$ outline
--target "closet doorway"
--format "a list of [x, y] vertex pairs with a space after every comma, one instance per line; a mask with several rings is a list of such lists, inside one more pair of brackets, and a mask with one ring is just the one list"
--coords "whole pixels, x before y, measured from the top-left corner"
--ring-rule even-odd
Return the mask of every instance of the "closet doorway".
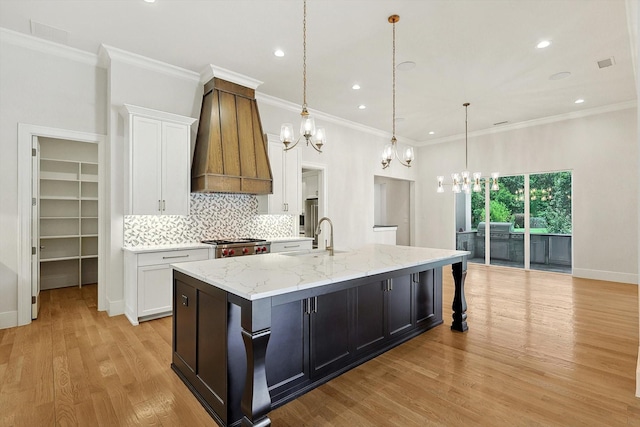
[[39, 259], [39, 288], [44, 290], [98, 283], [98, 144], [41, 137], [37, 139], [39, 197], [36, 206], [39, 219], [34, 231], [39, 235], [39, 246], [37, 252]]

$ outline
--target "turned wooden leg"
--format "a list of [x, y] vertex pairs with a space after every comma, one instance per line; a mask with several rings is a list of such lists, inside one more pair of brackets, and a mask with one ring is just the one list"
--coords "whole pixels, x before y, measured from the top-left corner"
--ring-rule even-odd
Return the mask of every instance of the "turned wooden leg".
[[465, 264], [463, 267], [463, 262], [453, 264], [453, 276], [455, 285], [454, 296], [452, 307], [453, 311], [453, 321], [451, 327], [452, 330], [463, 332], [468, 331], [468, 326], [466, 321], [467, 317], [466, 311], [467, 309], [467, 305], [464, 292], [464, 283], [467, 273]]

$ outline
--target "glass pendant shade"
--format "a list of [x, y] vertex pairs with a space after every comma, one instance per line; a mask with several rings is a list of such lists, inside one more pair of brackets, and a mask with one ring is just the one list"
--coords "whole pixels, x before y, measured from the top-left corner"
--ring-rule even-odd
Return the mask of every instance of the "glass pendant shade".
[[465, 193], [469, 193], [470, 189], [470, 178], [469, 180], [470, 175], [469, 171], [463, 171], [461, 175], [462, 177], [462, 189]]
[[315, 143], [318, 148], [322, 147], [326, 141], [326, 132], [324, 127], [317, 127], [313, 139]]
[[460, 175], [457, 173], [453, 173], [452, 175], [451, 173], [452, 183], [452, 191], [455, 193], [460, 193], [461, 190], [460, 185]]
[[280, 141], [285, 145], [285, 148], [287, 146], [294, 141], [294, 136], [293, 125], [290, 123], [285, 123], [281, 125], [280, 137]]
[[444, 176], [438, 176], [437, 179], [438, 183], [437, 192], [439, 193], [443, 193], [444, 191]]
[[388, 162], [389, 162], [392, 160], [393, 156], [393, 148], [391, 144], [386, 144], [383, 150], [382, 159]]
[[473, 191], [476, 192], [480, 192], [481, 190], [481, 183], [480, 185], [481, 174], [480, 172], [477, 172], [473, 173]]
[[495, 191], [499, 190], [498, 180], [499, 174], [498, 172], [493, 172], [491, 175], [492, 181], [491, 190]]
[[304, 136], [308, 140], [315, 134], [316, 130], [314, 118], [310, 115], [303, 115], [302, 118], [300, 130], [300, 134]]
[[414, 159], [414, 152], [413, 147], [407, 147], [404, 154], [404, 161], [407, 163], [409, 163], [413, 161]]

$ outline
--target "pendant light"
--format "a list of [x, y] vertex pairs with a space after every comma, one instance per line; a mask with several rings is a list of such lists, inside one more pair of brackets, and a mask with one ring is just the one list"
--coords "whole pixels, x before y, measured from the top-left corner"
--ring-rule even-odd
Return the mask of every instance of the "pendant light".
[[[483, 180], [481, 172], [474, 172], [472, 176], [468, 170], [468, 106], [471, 104], [467, 102], [462, 105], [465, 107], [465, 169], [460, 173], [451, 173], [452, 183], [452, 192], [457, 193], [463, 192], [469, 194], [471, 190], [474, 192], [480, 192], [482, 189], [481, 181]], [[499, 173], [494, 171], [491, 175], [491, 190], [495, 191], [499, 190], [498, 179]], [[444, 176], [437, 176], [437, 193], [444, 193]]]
[[404, 166], [409, 167], [414, 159], [414, 152], [413, 147], [407, 147], [404, 151], [402, 160], [398, 154], [396, 134], [396, 30], [395, 25], [400, 19], [399, 15], [392, 15], [388, 17], [388, 22], [392, 24], [393, 28], [392, 61], [393, 68], [392, 79], [392, 134], [391, 143], [385, 146], [382, 153], [382, 168], [385, 169], [390, 166], [391, 161], [395, 158]]
[[309, 113], [307, 109], [306, 88], [307, 84], [306, 71], [306, 10], [307, 12], [306, 0], [304, 0], [303, 5], [303, 100], [301, 116], [300, 134], [293, 145], [291, 145], [295, 137], [292, 123], [285, 123], [281, 125], [280, 140], [285, 146], [284, 150], [287, 151], [292, 149], [297, 145], [301, 138], [305, 139], [308, 146], [312, 147], [321, 154], [322, 148], [326, 141], [326, 133], [323, 127], [316, 128], [314, 119]]

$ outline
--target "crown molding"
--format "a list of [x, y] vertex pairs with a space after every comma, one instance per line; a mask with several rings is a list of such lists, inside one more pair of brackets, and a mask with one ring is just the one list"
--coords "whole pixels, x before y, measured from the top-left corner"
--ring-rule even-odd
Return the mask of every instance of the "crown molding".
[[248, 87], [254, 90], [264, 82], [224, 68], [209, 64], [204, 68], [200, 74], [200, 82], [205, 84], [215, 77], [243, 86]]
[[100, 48], [101, 63], [108, 60], [103, 56], [106, 55], [109, 61], [119, 61], [145, 69], [174, 77], [192, 81], [199, 82], [200, 76], [198, 73], [160, 61], [113, 47], [108, 45], [102, 44]]
[[[585, 117], [623, 110], [637, 107], [637, 102], [634, 100], [620, 103], [607, 105], [584, 110], [536, 119], [510, 124], [500, 126], [496, 128], [491, 128], [467, 133], [474, 137], [505, 132], [532, 127]], [[459, 134], [432, 140], [417, 142], [416, 145], [420, 147], [434, 145], [464, 139], [464, 134]]]
[[131, 115], [135, 115], [163, 121], [168, 121], [185, 125], [190, 126], [197, 122], [197, 119], [191, 117], [179, 115], [171, 113], [128, 104], [124, 104], [120, 109], [120, 114], [124, 117]]
[[68, 46], [26, 34], [0, 27], [0, 42], [52, 55], [73, 61], [96, 67], [100, 66], [99, 60], [97, 55]]
[[[327, 122], [332, 123], [372, 135], [389, 139], [393, 136], [391, 133], [332, 115], [310, 108], [307, 110], [317, 119]], [[300, 114], [301, 109], [301, 105], [286, 101], [276, 97], [262, 93], [256, 91], [256, 100], [262, 103]], [[416, 141], [396, 135], [398, 142], [407, 145], [416, 146]]]

